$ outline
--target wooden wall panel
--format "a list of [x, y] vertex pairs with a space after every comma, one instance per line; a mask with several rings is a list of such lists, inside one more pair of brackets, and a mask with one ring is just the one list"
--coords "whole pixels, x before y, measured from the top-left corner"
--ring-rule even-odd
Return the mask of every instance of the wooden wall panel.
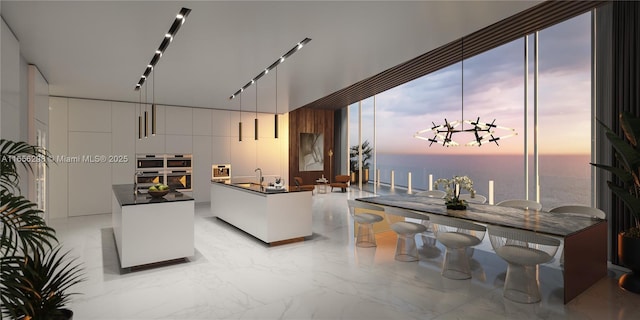
[[[300, 108], [289, 113], [289, 181], [289, 185], [294, 185], [293, 181], [293, 177], [298, 176], [302, 178], [305, 184], [312, 184], [323, 175], [329, 180], [330, 173], [330, 158], [328, 154], [330, 149], [335, 149], [333, 145], [334, 139], [334, 110], [329, 110], [305, 108]], [[299, 145], [300, 133], [324, 133], [324, 170], [320, 171], [299, 171]]]

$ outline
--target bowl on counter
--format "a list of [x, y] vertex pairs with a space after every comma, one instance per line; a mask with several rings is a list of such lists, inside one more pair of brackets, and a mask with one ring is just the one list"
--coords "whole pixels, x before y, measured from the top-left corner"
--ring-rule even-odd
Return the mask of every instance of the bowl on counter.
[[160, 190], [156, 191], [148, 190], [148, 193], [151, 197], [156, 198], [160, 198], [164, 196], [169, 193], [170, 190]]

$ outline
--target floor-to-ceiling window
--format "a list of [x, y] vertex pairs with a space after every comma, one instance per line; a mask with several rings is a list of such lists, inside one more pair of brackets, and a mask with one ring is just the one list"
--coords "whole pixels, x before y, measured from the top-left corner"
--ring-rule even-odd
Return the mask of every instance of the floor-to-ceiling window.
[[[535, 56], [532, 44], [534, 37], [529, 36], [529, 71], [525, 71], [525, 37], [482, 53], [377, 95], [374, 115], [367, 99], [349, 106], [349, 126], [350, 146], [371, 138], [367, 133], [375, 115], [377, 169], [381, 172], [380, 181], [385, 184], [394, 183], [396, 187], [408, 187], [410, 172], [412, 189], [429, 189], [429, 175], [434, 179], [468, 174], [474, 181], [477, 192], [486, 196], [489, 191], [489, 181], [494, 181], [495, 202], [512, 198], [525, 198], [536, 199], [537, 180], [540, 186], [540, 200], [547, 209], [562, 204], [590, 204], [590, 172], [588, 162], [590, 156], [591, 108], [590, 57], [591, 40], [590, 12], [540, 31], [538, 39], [538, 86], [534, 89]], [[516, 130], [517, 136], [494, 143], [486, 143], [479, 147], [445, 147], [413, 138], [416, 131], [457, 120], [478, 120], [491, 123]], [[460, 134], [454, 138], [462, 145], [473, 140], [473, 136]], [[495, 129], [495, 136], [511, 135], [510, 130]], [[533, 95], [538, 92], [536, 116]], [[536, 117], [538, 126], [538, 139], [534, 139]], [[536, 162], [534, 156], [535, 145], [539, 154]], [[525, 173], [525, 157], [529, 171]], [[525, 186], [529, 186], [529, 196], [525, 191]], [[537, 163], [540, 171], [534, 170]]]
[[547, 210], [556, 206], [568, 204], [591, 205], [590, 183], [591, 175], [590, 157], [591, 149], [591, 34], [590, 30], [591, 14], [585, 14], [540, 31], [538, 44], [539, 82], [539, 128], [539, 157], [540, 201]]

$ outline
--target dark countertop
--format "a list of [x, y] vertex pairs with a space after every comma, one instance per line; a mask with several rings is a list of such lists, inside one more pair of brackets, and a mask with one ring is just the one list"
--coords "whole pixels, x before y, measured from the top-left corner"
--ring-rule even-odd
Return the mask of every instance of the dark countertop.
[[240, 190], [252, 192], [259, 194], [265, 195], [274, 194], [283, 194], [297, 192], [311, 192], [304, 190], [300, 190], [295, 186], [284, 187], [281, 189], [272, 189], [268, 187], [259, 185], [255, 183], [245, 182], [223, 181], [224, 182], [216, 181], [211, 181], [212, 184], [215, 183], [224, 185], [233, 188]]
[[154, 198], [149, 195], [145, 193], [134, 195], [133, 191], [135, 186], [132, 184], [121, 184], [119, 185], [113, 185], [112, 187], [117, 200], [121, 206], [162, 203], [170, 202], [183, 201], [194, 201], [194, 198], [183, 194], [179, 192], [170, 192], [162, 198]]
[[527, 210], [493, 205], [468, 203], [467, 210], [449, 210], [445, 207], [443, 199], [436, 199], [413, 195], [388, 195], [386, 196], [360, 198], [356, 200], [374, 204], [407, 209], [419, 212], [450, 216], [482, 223], [528, 230], [551, 235], [564, 237], [588, 228], [599, 223], [606, 223], [606, 221], [569, 213], [552, 213], [544, 211]]

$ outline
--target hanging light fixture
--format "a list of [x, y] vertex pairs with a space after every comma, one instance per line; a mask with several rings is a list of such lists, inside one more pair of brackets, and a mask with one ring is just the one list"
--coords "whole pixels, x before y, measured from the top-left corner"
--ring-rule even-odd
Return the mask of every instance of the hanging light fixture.
[[147, 138], [148, 138], [148, 128], [149, 130], [148, 121], [148, 106], [147, 102], [148, 92], [148, 85], [145, 85], [145, 95], [144, 114], [144, 137]]
[[152, 76], [153, 83], [152, 86], [153, 91], [152, 96], [151, 117], [151, 130], [152, 136], [156, 136], [156, 114], [155, 93], [155, 71]]
[[139, 91], [139, 100], [138, 109], [139, 113], [138, 120], [138, 138], [139, 140], [142, 139], [142, 123], [141, 108], [142, 110], [141, 101], [141, 91]]
[[240, 104], [240, 111], [239, 124], [238, 128], [239, 142], [243, 141], [242, 140], [242, 102], [241, 95], [239, 100]]
[[278, 69], [277, 64], [275, 68], [276, 76], [275, 74], [276, 80], [275, 99], [275, 105], [276, 109], [274, 117], [274, 135], [275, 139], [278, 139], [278, 124], [279, 126], [278, 119]]
[[257, 111], [258, 107], [258, 89], [257, 80], [255, 85], [256, 91], [256, 106], [255, 110], [254, 129], [254, 140], [258, 140], [258, 115]]
[[[242, 87], [229, 97], [230, 101], [231, 100], [240, 95], [246, 89], [250, 86], [257, 83], [260, 78], [268, 73], [276, 67], [276, 79], [277, 77], [277, 66], [292, 55], [299, 50], [311, 40], [310, 38], [306, 38], [299, 42], [291, 49], [281, 56], [273, 63], [262, 71], [255, 77], [249, 82]], [[278, 138], [278, 125], [277, 102], [277, 78], [276, 80], [276, 103], [275, 126], [275, 138]], [[258, 121], [257, 118], [257, 109], [256, 112], [256, 117], [255, 121], [256, 125], [255, 139], [257, 140], [258, 135], [257, 126]], [[256, 89], [256, 109], [257, 107], [257, 87]]]
[[[499, 126], [495, 124], [496, 118], [490, 123], [480, 122], [480, 116], [475, 120], [464, 120], [464, 37], [461, 41], [461, 120], [457, 120], [449, 122], [445, 117], [444, 124], [437, 125], [432, 121], [432, 127], [417, 131], [414, 135], [415, 138], [428, 141], [430, 146], [434, 143], [448, 147], [453, 146], [461, 146], [458, 142], [453, 139], [454, 134], [467, 133], [473, 133], [473, 139], [463, 145], [468, 146], [480, 146], [484, 143], [494, 143], [499, 146], [498, 141], [517, 135], [515, 129]], [[512, 133], [502, 136], [498, 136], [494, 133], [496, 129], [504, 130]], [[433, 134], [432, 138], [426, 137], [421, 135], [429, 132]], [[471, 125], [471, 128], [464, 129], [464, 123]], [[462, 128], [457, 129], [458, 125]]]
[[[139, 92], [150, 75], [169, 45], [173, 40], [178, 31], [191, 11], [191, 9], [183, 7], [176, 16], [169, 30], [165, 35], [160, 45], [154, 54], [150, 62], [145, 69], [134, 89]], [[153, 85], [151, 112], [151, 133], [154, 137], [157, 133], [156, 122], [155, 87], [155, 80], [153, 79], [154, 84]], [[145, 99], [144, 122], [144, 134], [145, 138], [148, 137], [148, 128], [149, 124], [147, 98], [147, 89], [145, 86]], [[139, 123], [139, 140], [142, 136], [142, 127], [143, 123], [142, 118], [142, 111], [141, 96], [139, 108], [140, 107], [138, 123]]]

